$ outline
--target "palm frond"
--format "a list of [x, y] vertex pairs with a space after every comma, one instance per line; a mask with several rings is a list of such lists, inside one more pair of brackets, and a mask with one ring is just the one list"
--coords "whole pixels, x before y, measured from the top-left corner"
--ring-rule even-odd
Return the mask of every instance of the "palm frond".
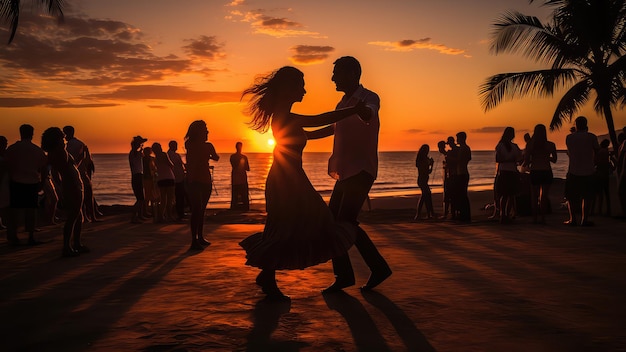
[[63, 10], [64, 0], [39, 0], [39, 1], [43, 6], [47, 7], [46, 12], [51, 15], [60, 19], [61, 21], [63, 18]]
[[577, 79], [577, 71], [570, 69], [552, 69], [550, 70], [543, 70], [523, 72], [498, 74], [490, 77], [479, 87], [479, 95], [481, 99], [481, 104], [484, 110], [488, 111], [494, 108], [502, 102], [528, 96], [543, 97], [551, 97], [556, 89], [563, 87], [568, 84], [572, 84]]
[[[9, 45], [13, 40], [17, 31], [19, 20], [21, 0], [0, 0], [0, 19], [10, 24], [10, 37], [8, 43]], [[64, 0], [33, 0], [33, 2], [38, 3], [44, 7], [46, 12], [51, 15], [57, 17], [59, 21], [63, 21], [63, 10]]]
[[591, 82], [588, 80], [582, 80], [576, 84], [566, 92], [557, 105], [556, 109], [550, 124], [550, 131], [558, 130], [562, 125], [564, 121], [571, 121], [572, 116], [584, 106], [589, 100], [591, 89]]
[[558, 68], [566, 66], [569, 63], [579, 64], [582, 58], [587, 56], [586, 51], [570, 42], [564, 40], [564, 36], [559, 27], [553, 24], [542, 24], [536, 17], [523, 15], [517, 12], [507, 12], [499, 21], [494, 24], [494, 30], [492, 34], [492, 43], [490, 49], [494, 54], [505, 53], [518, 53], [536, 62], [540, 62], [551, 64], [553, 68]]

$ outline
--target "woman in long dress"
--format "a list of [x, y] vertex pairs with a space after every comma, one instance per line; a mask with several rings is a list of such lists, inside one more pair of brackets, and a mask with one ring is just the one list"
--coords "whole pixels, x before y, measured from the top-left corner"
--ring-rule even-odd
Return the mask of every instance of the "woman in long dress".
[[356, 228], [352, 224], [335, 222], [331, 213], [325, 202], [313, 187], [302, 167], [302, 153], [308, 139], [320, 138], [315, 132], [307, 132], [303, 128], [326, 126], [348, 116], [360, 113], [364, 115], [365, 105], [361, 102], [353, 107], [311, 116], [300, 115], [291, 112], [292, 105], [296, 102], [300, 102], [305, 94], [303, 73], [294, 67], [284, 67], [261, 79], [244, 91], [243, 96], [252, 95], [249, 106], [252, 128], [264, 132], [271, 127], [276, 144], [273, 154], [273, 162], [267, 177], [265, 190], [267, 217], [264, 230], [243, 240], [240, 244], [247, 252], [247, 264], [262, 269], [255, 281], [270, 299], [288, 299], [278, 288], [275, 277], [275, 270], [292, 269], [301, 269], [325, 262], [337, 256], [345, 254], [354, 242]]

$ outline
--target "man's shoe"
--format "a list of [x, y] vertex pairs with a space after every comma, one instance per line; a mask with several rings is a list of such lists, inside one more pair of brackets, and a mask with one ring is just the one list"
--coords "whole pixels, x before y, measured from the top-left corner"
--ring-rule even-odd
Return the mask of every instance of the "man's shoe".
[[366, 284], [360, 288], [362, 289], [360, 290], [370, 290], [374, 288], [380, 284], [390, 276], [391, 276], [392, 272], [389, 268], [386, 269], [381, 271], [373, 272], [372, 273], [369, 278]]
[[354, 285], [355, 281], [353, 277], [351, 280], [345, 279], [336, 279], [334, 283], [328, 287], [323, 290], [322, 289], [322, 293], [330, 293], [342, 291], [343, 289]]

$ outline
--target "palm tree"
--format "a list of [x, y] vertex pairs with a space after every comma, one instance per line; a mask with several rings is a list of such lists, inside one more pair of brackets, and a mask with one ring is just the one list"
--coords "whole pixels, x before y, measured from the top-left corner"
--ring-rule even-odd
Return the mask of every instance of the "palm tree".
[[534, 71], [497, 74], [487, 79], [480, 87], [482, 105], [485, 111], [495, 108], [502, 101], [527, 96], [552, 97], [558, 88], [568, 88], [558, 103], [550, 124], [550, 130], [558, 130], [566, 119], [569, 123], [575, 113], [592, 99], [592, 92], [595, 92], [594, 110], [606, 120], [609, 134], [614, 150], [618, 148], [612, 109], [620, 109], [626, 106], [626, 92], [624, 85], [626, 78], [626, 57], [623, 56], [626, 49], [626, 0], [544, 0], [544, 5], [554, 7], [550, 20], [546, 25], [534, 16], [527, 16], [515, 11], [504, 14], [494, 25], [494, 32], [491, 49], [495, 54], [504, 53], [519, 53], [537, 62], [548, 64], [551, 68]]
[[[17, 30], [19, 20], [20, 8], [20, 0], [0, 0], [0, 19], [10, 23], [11, 31], [10, 37], [8, 43], [9, 45], [13, 40]], [[62, 8], [63, 4], [63, 0], [32, 0], [35, 5], [39, 4], [45, 6], [47, 14], [57, 17], [61, 20], [63, 19], [63, 13]]]

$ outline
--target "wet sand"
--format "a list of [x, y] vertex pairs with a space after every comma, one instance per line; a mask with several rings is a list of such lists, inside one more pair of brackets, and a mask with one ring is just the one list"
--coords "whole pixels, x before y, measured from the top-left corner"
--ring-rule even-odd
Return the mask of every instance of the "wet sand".
[[301, 271], [278, 272], [278, 284], [292, 301], [284, 303], [267, 302], [253, 280], [259, 270], [244, 266], [245, 257], [237, 242], [249, 235], [262, 230], [264, 215], [261, 204], [245, 214], [210, 207], [205, 231], [212, 245], [200, 252], [188, 252], [189, 232], [186, 224], [130, 224], [127, 207], [104, 207], [104, 222], [84, 224], [84, 241], [93, 251], [76, 258], [61, 258], [61, 225], [43, 227], [37, 235], [44, 245], [11, 247], [0, 243], [0, 306], [2, 351], [626, 351], [626, 274], [626, 223], [621, 219], [597, 216], [595, 227], [572, 227], [561, 225], [568, 215], [559, 205], [559, 197], [553, 196], [553, 210], [545, 225], [532, 224], [530, 217], [518, 217], [513, 224], [503, 225], [488, 219], [481, 207], [488, 202], [492, 192], [472, 192], [472, 224], [459, 224], [452, 221], [413, 221], [416, 197], [372, 198], [372, 210], [362, 212], [362, 225], [395, 271], [376, 291], [362, 292], [357, 287], [365, 283], [369, 273], [357, 251], [350, 250], [358, 284], [338, 294], [323, 295], [319, 292], [333, 281], [330, 262]]

